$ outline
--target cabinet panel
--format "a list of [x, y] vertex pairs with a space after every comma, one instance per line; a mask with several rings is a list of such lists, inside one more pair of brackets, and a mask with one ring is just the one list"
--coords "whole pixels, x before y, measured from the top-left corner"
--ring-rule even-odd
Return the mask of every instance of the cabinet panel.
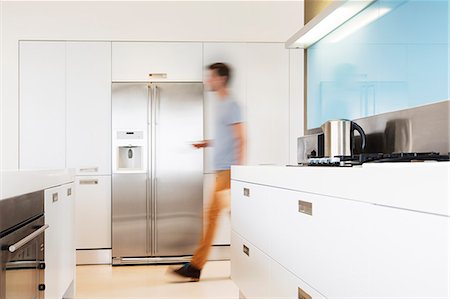
[[246, 298], [269, 298], [270, 268], [270, 259], [264, 253], [259, 250], [252, 244], [237, 234], [236, 232], [232, 231], [231, 242], [231, 276], [233, 280], [237, 285]]
[[248, 44], [247, 61], [247, 81], [246, 79], [247, 104], [248, 160], [248, 164], [279, 164], [284, 165], [288, 163], [289, 153], [289, 51], [285, 49], [284, 44]]
[[76, 207], [76, 220], [75, 243], [77, 249], [111, 248], [111, 177], [109, 176], [76, 177], [76, 190], [77, 194]]
[[327, 297], [354, 298], [362, 298], [368, 295], [368, 260], [367, 209], [369, 205], [333, 198], [274, 188], [268, 188], [267, 194], [272, 205], [273, 216], [271, 222], [275, 233], [272, 236], [269, 255]]
[[76, 169], [77, 175], [111, 175], [111, 42], [67, 42], [67, 167]]
[[450, 231], [450, 219], [446, 217], [374, 205], [369, 216], [370, 224], [368, 232], [370, 236], [370, 298], [449, 298], [449, 285], [450, 279], [449, 275]]
[[303, 281], [272, 259], [270, 262], [270, 287], [269, 292], [270, 298], [299, 299], [325, 299], [325, 297], [312, 288]]
[[272, 242], [272, 237], [273, 227], [271, 223], [273, 218], [268, 199], [266, 195], [268, 188], [263, 186], [245, 183], [244, 182], [232, 181], [232, 203], [231, 201], [232, 209], [231, 219], [232, 223], [232, 229], [254, 244], [257, 247], [264, 252], [268, 252]]
[[132, 80], [145, 81], [149, 81], [149, 73], [167, 74], [165, 78], [155, 79], [161, 81], [201, 81], [203, 72], [202, 65], [202, 43], [176, 43], [140, 42], [112, 42], [112, 81], [128, 81]]
[[45, 283], [46, 287], [45, 292], [45, 298], [59, 298], [62, 290], [61, 285], [63, 280], [60, 272], [62, 260], [62, 250], [63, 252], [62, 243], [60, 237], [64, 231], [64, 226], [60, 225], [64, 216], [60, 214], [63, 204], [62, 187], [57, 187], [45, 190], [45, 200], [44, 204], [45, 214], [45, 223], [49, 225], [49, 227], [45, 233], [45, 262], [46, 266], [45, 273]]
[[66, 47], [65, 42], [20, 42], [19, 65], [19, 78], [20, 144], [19, 168], [24, 169], [58, 169], [65, 168], [65, 88], [65, 63]]
[[65, 293], [65, 292], [75, 277], [76, 258], [75, 256], [74, 227], [75, 195], [74, 184], [72, 183], [61, 186], [60, 192], [62, 200], [61, 201], [60, 221], [61, 229], [60, 241], [61, 247], [61, 251], [59, 255], [60, 259], [59, 261], [60, 269], [60, 280], [62, 288], [62, 292]]

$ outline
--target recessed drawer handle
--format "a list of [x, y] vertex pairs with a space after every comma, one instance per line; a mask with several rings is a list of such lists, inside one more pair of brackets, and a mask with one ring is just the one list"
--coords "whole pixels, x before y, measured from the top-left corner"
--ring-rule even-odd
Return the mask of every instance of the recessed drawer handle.
[[247, 197], [250, 197], [250, 189], [248, 188], [243, 188], [243, 195]]
[[150, 79], [166, 79], [167, 77], [167, 73], [150, 73], [148, 74]]
[[312, 297], [307, 293], [299, 287], [298, 288], [298, 299], [312, 299]]
[[80, 180], [80, 185], [97, 185], [98, 183], [98, 179], [88, 179], [84, 180]]
[[243, 245], [243, 251], [248, 257], [250, 255], [250, 251], [248, 247], [245, 245]]
[[312, 215], [312, 203], [304, 201], [299, 200], [298, 203], [298, 211], [301, 213], [305, 214], [313, 216]]
[[67, 191], [67, 196], [71, 196], [72, 194], [72, 188], [68, 188]]
[[53, 193], [52, 196], [52, 201], [53, 203], [58, 201], [59, 200], [58, 195], [58, 193]]
[[98, 172], [98, 167], [89, 167], [85, 168], [80, 168], [79, 171], [82, 172]]

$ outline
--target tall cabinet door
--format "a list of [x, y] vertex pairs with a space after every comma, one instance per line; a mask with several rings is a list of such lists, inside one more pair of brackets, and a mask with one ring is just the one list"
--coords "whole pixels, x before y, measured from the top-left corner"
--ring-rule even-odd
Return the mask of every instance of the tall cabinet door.
[[248, 162], [250, 164], [288, 164], [289, 150], [289, 51], [285, 49], [284, 44], [254, 43], [256, 44], [248, 44], [247, 61], [247, 102]]
[[[214, 63], [221, 62], [225, 63], [230, 66], [232, 73], [232, 77], [229, 88], [232, 96], [240, 105], [243, 115], [245, 115], [246, 101], [246, 59], [247, 43], [204, 43], [203, 65], [205, 70], [210, 65]], [[215, 112], [214, 105], [218, 100], [215, 93], [205, 89], [205, 138], [209, 140], [214, 138], [214, 126]], [[211, 199], [214, 188], [215, 178], [211, 173], [214, 173], [213, 164], [213, 147], [204, 148], [205, 158], [205, 172], [208, 173], [205, 183], [205, 208]], [[216, 245], [230, 245], [231, 230], [230, 217], [229, 213], [223, 212], [219, 217], [216, 235], [213, 244]], [[203, 80], [207, 80], [209, 74], [205, 71]]]
[[111, 175], [111, 42], [67, 42], [67, 167], [76, 169], [78, 175]]
[[203, 151], [193, 148], [192, 141], [203, 139], [203, 84], [177, 83], [174, 84], [158, 84], [154, 98], [155, 124], [156, 133], [153, 139], [153, 145], [156, 150], [156, 156], [153, 160], [155, 187], [154, 191], [155, 197], [154, 213], [156, 220], [155, 226], [156, 242], [155, 255], [160, 256], [192, 255], [201, 237], [203, 213], [202, 207], [203, 195]]
[[65, 64], [66, 46], [65, 42], [20, 42], [19, 66], [20, 64], [19, 90], [20, 98], [19, 102], [20, 108], [20, 145], [19, 168], [24, 169], [58, 169], [65, 168], [65, 96]]

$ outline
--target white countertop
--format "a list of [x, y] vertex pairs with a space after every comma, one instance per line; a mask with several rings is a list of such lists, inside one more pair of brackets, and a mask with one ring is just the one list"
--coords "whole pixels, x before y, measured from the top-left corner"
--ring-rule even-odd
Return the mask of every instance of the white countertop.
[[423, 162], [421, 163], [367, 163], [361, 166], [353, 167], [297, 167], [275, 166], [232, 166], [232, 179], [240, 181], [310, 193], [369, 203], [449, 216], [450, 212], [450, 162]]
[[61, 170], [10, 170], [0, 171], [0, 200], [50, 188], [72, 182], [74, 181], [75, 171], [72, 169], [63, 169]]

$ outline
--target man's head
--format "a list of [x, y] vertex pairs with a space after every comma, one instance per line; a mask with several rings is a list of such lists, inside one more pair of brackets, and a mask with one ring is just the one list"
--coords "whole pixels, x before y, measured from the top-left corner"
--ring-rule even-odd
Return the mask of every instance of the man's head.
[[208, 67], [209, 71], [209, 75], [207, 83], [211, 90], [214, 91], [218, 91], [227, 87], [231, 77], [231, 71], [229, 67], [225, 64], [223, 63], [215, 63], [213, 64], [212, 64]]

